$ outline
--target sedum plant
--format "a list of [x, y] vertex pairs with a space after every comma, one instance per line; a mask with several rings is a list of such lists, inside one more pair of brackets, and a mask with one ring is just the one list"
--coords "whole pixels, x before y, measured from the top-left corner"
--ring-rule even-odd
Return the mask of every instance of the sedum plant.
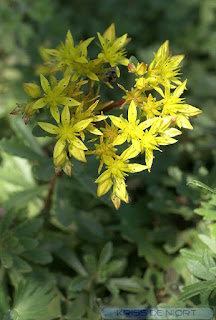
[[[95, 181], [98, 185], [97, 192], [99, 198], [110, 191], [110, 197], [116, 209], [120, 206], [121, 201], [128, 203], [130, 199], [127, 191], [126, 178], [128, 174], [146, 170], [150, 172], [153, 162], [155, 151], [160, 150], [160, 146], [172, 144], [177, 142], [176, 137], [182, 133], [181, 129], [193, 129], [189, 119], [203, 111], [186, 103], [182, 95], [186, 89], [186, 81], [180, 81], [180, 64], [184, 56], [180, 55], [172, 56], [169, 51], [169, 42], [165, 41], [154, 55], [153, 61], [148, 65], [144, 62], [138, 62], [134, 56], [128, 59], [125, 47], [130, 40], [125, 33], [121, 38], [116, 36], [114, 23], [102, 35], [98, 33], [99, 54], [93, 59], [89, 58], [88, 51], [89, 46], [95, 40], [93, 37], [75, 44], [72, 34], [68, 30], [65, 42], [60, 44], [56, 49], [41, 48], [41, 54], [45, 61], [39, 66], [37, 71], [40, 75], [40, 85], [33, 83], [24, 83], [23, 88], [29, 99], [26, 104], [20, 105], [10, 113], [22, 115], [26, 124], [32, 120], [37, 122], [37, 130], [42, 129], [47, 136], [54, 136], [57, 140], [53, 149], [53, 161], [56, 173], [63, 171], [69, 176], [73, 175], [73, 159], [86, 163], [89, 156], [94, 155], [99, 162], [98, 169], [99, 175]], [[117, 87], [111, 84], [117, 80], [118, 86], [124, 91], [122, 99], [118, 101], [104, 101], [103, 90], [106, 84], [111, 89], [116, 90]], [[126, 89], [120, 83], [120, 66], [126, 67], [134, 80], [133, 88]], [[118, 107], [123, 111], [120, 116], [111, 114], [111, 109]], [[135, 164], [133, 159], [139, 155]]]

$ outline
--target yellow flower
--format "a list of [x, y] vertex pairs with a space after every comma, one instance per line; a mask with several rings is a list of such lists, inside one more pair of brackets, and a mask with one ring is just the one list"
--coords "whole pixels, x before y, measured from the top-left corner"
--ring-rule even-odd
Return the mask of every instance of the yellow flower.
[[199, 109], [188, 104], [184, 103], [185, 98], [180, 98], [180, 97], [186, 88], [186, 84], [187, 80], [185, 80], [182, 84], [175, 89], [173, 93], [170, 92], [170, 88], [168, 87], [165, 88], [165, 93], [161, 102], [163, 105], [162, 116], [168, 116], [176, 117], [176, 119], [175, 124], [180, 128], [193, 129], [192, 125], [191, 124], [188, 119], [189, 117], [194, 116], [195, 116], [202, 113], [203, 112]]
[[[55, 58], [54, 62], [53, 62], [60, 71], [67, 72], [68, 67], [71, 68], [71, 67], [74, 63], [78, 63], [82, 64], [84, 63], [88, 63], [87, 54], [87, 48], [94, 38], [94, 37], [88, 39], [84, 41], [80, 41], [79, 45], [74, 46], [74, 42], [73, 37], [69, 29], [66, 36], [65, 44], [61, 43], [61, 45], [56, 49], [45, 49], [44, 51], [51, 56]], [[50, 58], [50, 60], [53, 60], [53, 58]]]
[[[92, 122], [98, 122], [106, 119], [108, 117], [102, 114], [96, 115], [95, 114], [95, 108], [97, 107], [99, 100], [98, 100], [95, 102], [86, 109], [84, 107], [84, 102], [83, 102], [78, 106], [74, 115], [73, 120], [72, 118], [73, 123], [76, 123], [80, 121], [86, 119], [91, 118], [93, 119]], [[102, 132], [98, 129], [97, 129], [93, 123], [90, 123], [86, 130], [93, 134], [98, 135], [102, 135]]]
[[[108, 63], [109, 63], [111, 67], [117, 66], [119, 64], [127, 66], [130, 60], [126, 58], [126, 51], [124, 48], [126, 45], [130, 40], [131, 39], [127, 38], [127, 34], [125, 34], [119, 38], [116, 38], [115, 31], [115, 25], [111, 23], [111, 26], [104, 32], [103, 36], [98, 32], [97, 34], [101, 45], [102, 47], [102, 52], [98, 54], [98, 58], [102, 60], [103, 62]], [[117, 74], [119, 77], [119, 70], [117, 67]]]
[[137, 108], [134, 101], [132, 100], [129, 107], [128, 112], [128, 120], [125, 119], [121, 117], [111, 116], [109, 116], [114, 125], [120, 128], [119, 133], [119, 134], [113, 142], [113, 145], [119, 145], [123, 144], [126, 140], [129, 142], [131, 141], [133, 146], [139, 151], [140, 151], [140, 140], [138, 139], [141, 139], [143, 135], [143, 130], [147, 128], [151, 123], [146, 121], [145, 121], [141, 123], [139, 119], [137, 119]]
[[137, 156], [138, 151], [132, 146], [127, 149], [119, 156], [115, 159], [109, 156], [104, 156], [104, 162], [107, 168], [95, 181], [98, 185], [97, 193], [99, 197], [105, 194], [113, 187], [112, 190], [111, 198], [117, 210], [121, 200], [127, 203], [129, 202], [129, 197], [126, 189], [125, 178], [127, 175], [127, 173], [139, 172], [147, 169], [147, 166], [139, 164], [128, 164], [128, 160]]
[[58, 107], [60, 105], [76, 106], [80, 104], [79, 102], [74, 99], [70, 97], [67, 97], [65, 92], [64, 92], [68, 85], [70, 80], [70, 76], [68, 76], [62, 79], [57, 85], [52, 88], [51, 87], [47, 79], [41, 74], [40, 78], [41, 80], [41, 85], [43, 89], [44, 93], [41, 98], [36, 101], [33, 106], [33, 109], [38, 109], [42, 108], [46, 105], [50, 107], [50, 111], [54, 119], [59, 123], [60, 121], [60, 117]]
[[175, 88], [177, 86], [181, 84], [181, 82], [179, 79], [179, 65], [185, 55], [179, 55], [171, 56], [169, 52], [169, 41], [165, 41], [158, 50], [153, 61], [151, 63], [148, 68], [148, 70], [144, 77], [141, 77], [136, 80], [136, 87], [141, 90], [149, 90], [154, 89], [161, 94], [161, 90], [160, 85], [167, 87]]
[[172, 117], [167, 117], [163, 118], [159, 117], [154, 117], [156, 118], [150, 119], [152, 122], [152, 124], [149, 130], [146, 130], [142, 137], [140, 141], [140, 144], [141, 152], [145, 152], [145, 161], [149, 171], [150, 171], [153, 161], [154, 157], [153, 154], [153, 150], [157, 150], [162, 151], [157, 147], [160, 145], [168, 145], [177, 142], [177, 140], [172, 138], [174, 136], [181, 134], [179, 130], [174, 128], [170, 128], [170, 126], [173, 122], [173, 121]]
[[84, 151], [88, 149], [87, 148], [82, 141], [78, 138], [90, 123], [94, 119], [90, 118], [85, 120], [80, 121], [72, 126], [71, 119], [69, 107], [65, 106], [62, 112], [61, 117], [61, 123], [56, 126], [50, 123], [38, 122], [38, 124], [41, 128], [49, 133], [57, 135], [58, 142], [55, 145], [53, 155], [54, 159], [54, 163], [59, 159], [63, 161], [62, 159], [66, 159], [66, 155], [65, 151], [68, 147], [69, 154], [80, 161], [86, 162], [85, 153]]
[[141, 104], [141, 108], [143, 111], [143, 116], [144, 114], [147, 118], [148, 119], [152, 118], [156, 116], [160, 116], [161, 114], [161, 112], [160, 112], [163, 105], [164, 104], [160, 101], [156, 101], [156, 98], [153, 98], [152, 94], [149, 94], [146, 102], [143, 102], [142, 106]]

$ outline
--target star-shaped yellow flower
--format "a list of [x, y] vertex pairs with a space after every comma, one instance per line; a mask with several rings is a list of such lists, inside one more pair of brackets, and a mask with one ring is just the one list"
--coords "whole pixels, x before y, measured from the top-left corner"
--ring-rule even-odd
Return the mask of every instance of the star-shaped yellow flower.
[[61, 123], [57, 126], [49, 123], [39, 122], [37, 123], [41, 128], [49, 133], [57, 135], [58, 142], [55, 145], [53, 155], [54, 159], [54, 163], [57, 163], [58, 158], [61, 158], [63, 153], [67, 147], [70, 154], [72, 156], [78, 160], [86, 162], [85, 153], [84, 151], [88, 149], [87, 148], [82, 141], [78, 138], [81, 134], [91, 122], [94, 119], [90, 118], [85, 120], [82, 120], [73, 125], [71, 123], [71, 119], [69, 107], [65, 106], [62, 112], [61, 117]]
[[175, 124], [180, 128], [193, 129], [188, 117], [195, 116], [202, 113], [203, 112], [199, 109], [188, 104], [184, 104], [185, 98], [180, 97], [186, 88], [187, 79], [182, 84], [175, 89], [173, 93], [170, 92], [170, 88], [168, 87], [165, 88], [165, 95], [164, 93], [163, 98], [160, 102], [163, 104], [162, 116], [169, 116], [176, 117], [176, 119]]
[[[131, 39], [127, 38], [127, 33], [122, 36], [118, 38], [116, 38], [115, 29], [115, 25], [111, 23], [111, 26], [104, 32], [103, 36], [98, 32], [97, 34], [101, 45], [102, 47], [102, 52], [98, 54], [98, 58], [105, 62], [105, 63], [109, 63], [111, 67], [117, 66], [119, 64], [127, 66], [130, 60], [126, 58], [126, 51], [124, 48], [126, 45], [130, 40]], [[117, 67], [117, 74], [119, 77], [119, 70]]]
[[136, 157], [139, 152], [132, 146], [124, 151], [121, 155], [114, 159], [113, 157], [108, 156], [104, 156], [104, 163], [106, 164], [107, 170], [102, 173], [96, 180], [95, 182], [98, 183], [98, 187], [97, 192], [98, 196], [101, 196], [105, 194], [113, 187], [111, 197], [111, 198], [117, 210], [120, 204], [121, 200], [127, 203], [129, 202], [129, 197], [126, 189], [125, 178], [127, 175], [127, 173], [131, 173], [143, 171], [143, 170], [147, 169], [147, 166], [139, 164], [129, 164], [128, 161], [130, 159]]
[[128, 109], [128, 120], [127, 120], [122, 117], [110, 116], [110, 118], [114, 125], [120, 129], [119, 134], [115, 140], [113, 141], [113, 145], [120, 145], [124, 143], [127, 139], [127, 142], [132, 142], [132, 144], [139, 152], [140, 150], [140, 144], [139, 139], [141, 139], [143, 135], [143, 130], [147, 128], [147, 127], [151, 125], [151, 121], [145, 121], [141, 123], [139, 119], [137, 119], [137, 108], [135, 102], [132, 100]]
[[60, 121], [60, 116], [58, 108], [58, 106], [62, 105], [73, 106], [77, 106], [81, 103], [70, 97], [67, 97], [65, 92], [64, 92], [68, 85], [70, 80], [70, 76], [68, 76], [62, 79], [57, 85], [52, 88], [51, 87], [49, 81], [41, 74], [40, 78], [42, 87], [44, 92], [43, 96], [34, 103], [33, 108], [34, 109], [38, 109], [42, 108], [46, 106], [50, 107], [50, 111], [53, 117], [56, 121], [58, 124]]

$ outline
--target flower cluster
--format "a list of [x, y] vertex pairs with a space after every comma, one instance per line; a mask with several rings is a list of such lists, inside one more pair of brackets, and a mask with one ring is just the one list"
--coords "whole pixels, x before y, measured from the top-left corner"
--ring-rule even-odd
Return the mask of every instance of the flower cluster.
[[[127, 191], [126, 178], [127, 174], [146, 170], [151, 171], [155, 151], [160, 150], [160, 146], [172, 144], [178, 141], [174, 138], [181, 133], [180, 128], [191, 129], [190, 117], [200, 114], [200, 110], [186, 103], [182, 95], [186, 87], [186, 80], [182, 82], [179, 76], [180, 64], [184, 55], [171, 56], [169, 52], [169, 45], [168, 40], [160, 47], [149, 66], [143, 62], [139, 63], [134, 57], [129, 60], [126, 55], [125, 47], [130, 40], [125, 33], [122, 37], [116, 37], [114, 23], [102, 35], [97, 33], [101, 49], [95, 59], [89, 59], [88, 54], [88, 47], [95, 38], [90, 38], [75, 45], [72, 33], [68, 31], [65, 42], [55, 49], [40, 48], [45, 61], [38, 69], [40, 76], [40, 86], [34, 83], [24, 83], [23, 88], [30, 99], [26, 104], [19, 107], [27, 123], [30, 117], [34, 115], [35, 118], [43, 116], [46, 121], [38, 121], [38, 125], [51, 136], [55, 135], [57, 140], [53, 150], [53, 160], [56, 171], [63, 171], [70, 176], [73, 164], [73, 158], [83, 162], [87, 162], [86, 156], [94, 154], [99, 161], [99, 176], [95, 181], [98, 185], [97, 193], [99, 197], [111, 190], [110, 197], [116, 209], [120, 206], [121, 201], [129, 203], [129, 196]], [[120, 76], [119, 65], [127, 66], [129, 72], [135, 75], [134, 86], [129, 90], [118, 84], [121, 89], [125, 92], [123, 98], [119, 103], [110, 101], [105, 103], [100, 99], [103, 82], [113, 89], [110, 83]], [[128, 107], [127, 118], [104, 114], [115, 106]], [[131, 163], [129, 162], [140, 154], [144, 154], [143, 159], [145, 164]], [[62, 74], [61, 79], [56, 78], [58, 74]], [[18, 113], [16, 108], [11, 114]], [[122, 153], [119, 148], [121, 144]], [[105, 170], [101, 173], [104, 166]]]

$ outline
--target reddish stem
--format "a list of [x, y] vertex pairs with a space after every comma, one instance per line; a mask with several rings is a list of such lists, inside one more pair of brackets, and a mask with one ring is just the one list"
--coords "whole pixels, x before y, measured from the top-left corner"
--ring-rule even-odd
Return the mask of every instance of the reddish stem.
[[109, 105], [103, 109], [101, 110], [105, 113], [116, 107], [120, 106], [126, 101], [122, 99], [122, 100], [117, 101]]

